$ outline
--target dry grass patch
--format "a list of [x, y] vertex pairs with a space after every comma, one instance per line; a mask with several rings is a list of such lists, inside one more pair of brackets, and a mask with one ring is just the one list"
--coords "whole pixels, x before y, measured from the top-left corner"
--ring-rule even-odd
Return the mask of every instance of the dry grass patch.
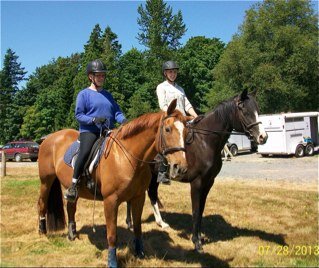
[[[133, 257], [133, 233], [127, 229], [125, 224], [126, 208], [124, 204], [119, 208], [118, 229], [118, 258], [121, 266], [145, 266], [149, 267], [160, 266], [220, 266], [224, 267], [233, 266], [318, 266], [319, 248], [315, 251], [318, 246], [318, 201], [317, 184], [304, 184], [281, 181], [270, 181], [254, 180], [244, 181], [217, 179], [208, 197], [202, 225], [204, 243], [204, 254], [194, 253], [191, 238], [191, 214], [190, 189], [188, 184], [174, 183], [170, 186], [160, 186], [160, 197], [166, 208], [163, 212], [163, 217], [171, 225], [170, 229], [162, 230], [155, 224], [150, 203], [146, 201], [142, 217], [146, 259], [140, 260]], [[79, 238], [72, 242], [67, 240], [66, 231], [48, 236], [39, 236], [37, 230], [38, 220], [36, 203], [38, 198], [39, 186], [36, 167], [22, 172], [19, 168], [15, 175], [11, 169], [10, 175], [1, 181], [1, 266], [76, 266], [95, 267], [106, 266], [107, 246], [103, 206], [101, 202], [96, 203], [95, 217], [96, 233], [92, 229], [92, 214], [93, 202], [80, 199], [76, 216]], [[297, 252], [299, 246], [307, 246], [307, 252]]]

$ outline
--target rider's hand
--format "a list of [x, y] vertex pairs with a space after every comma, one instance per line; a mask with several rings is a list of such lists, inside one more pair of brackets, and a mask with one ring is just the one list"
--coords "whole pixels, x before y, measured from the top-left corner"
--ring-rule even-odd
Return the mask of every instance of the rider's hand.
[[93, 119], [93, 123], [96, 124], [101, 124], [105, 123], [106, 119], [107, 118], [100, 117], [96, 117], [94, 118]]

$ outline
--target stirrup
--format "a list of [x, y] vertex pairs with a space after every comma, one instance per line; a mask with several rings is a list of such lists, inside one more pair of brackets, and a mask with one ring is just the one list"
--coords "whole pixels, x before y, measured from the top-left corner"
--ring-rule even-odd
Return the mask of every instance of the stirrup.
[[64, 195], [64, 198], [68, 201], [72, 203], [73, 203], [77, 200], [78, 196], [78, 191], [77, 186], [71, 186], [71, 187], [67, 189]]

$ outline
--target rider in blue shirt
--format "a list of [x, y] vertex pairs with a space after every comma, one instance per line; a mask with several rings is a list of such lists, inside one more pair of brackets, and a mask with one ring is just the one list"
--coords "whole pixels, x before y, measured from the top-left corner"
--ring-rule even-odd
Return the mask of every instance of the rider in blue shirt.
[[88, 88], [83, 89], [79, 93], [76, 100], [75, 116], [79, 124], [79, 130], [80, 134], [79, 137], [80, 145], [78, 158], [75, 163], [71, 187], [66, 192], [64, 196], [69, 202], [75, 202], [78, 196], [77, 184], [80, 176], [82, 175], [84, 166], [90, 153], [90, 151], [95, 141], [99, 138], [102, 129], [110, 129], [114, 128], [114, 123], [117, 122], [121, 124], [125, 122], [126, 118], [110, 93], [103, 89], [105, 78], [106, 69], [102, 61], [98, 59], [91, 62], [87, 65], [87, 74], [91, 84]]

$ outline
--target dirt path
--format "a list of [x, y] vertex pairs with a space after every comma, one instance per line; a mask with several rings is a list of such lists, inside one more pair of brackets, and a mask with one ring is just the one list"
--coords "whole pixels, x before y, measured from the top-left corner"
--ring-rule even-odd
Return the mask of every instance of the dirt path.
[[296, 182], [318, 182], [318, 156], [300, 158], [290, 157], [263, 157], [257, 154], [242, 154], [235, 157], [233, 157], [231, 161], [223, 161], [223, 166], [219, 176], [225, 178], [248, 179], [262, 179], [275, 180], [277, 179], [288, 180]]
[[[276, 179], [286, 180], [303, 183], [316, 183], [318, 180], [318, 155], [311, 157], [296, 158], [294, 157], [263, 157], [257, 153], [252, 154], [248, 153], [246, 154], [240, 154], [235, 157], [233, 157], [231, 161], [223, 161], [223, 166], [218, 178], [221, 179], [255, 179], [278, 180]], [[25, 161], [20, 163], [12, 162], [7, 162], [7, 169], [10, 173], [10, 168], [21, 168], [22, 170], [26, 168], [34, 168], [37, 172], [37, 163]]]

